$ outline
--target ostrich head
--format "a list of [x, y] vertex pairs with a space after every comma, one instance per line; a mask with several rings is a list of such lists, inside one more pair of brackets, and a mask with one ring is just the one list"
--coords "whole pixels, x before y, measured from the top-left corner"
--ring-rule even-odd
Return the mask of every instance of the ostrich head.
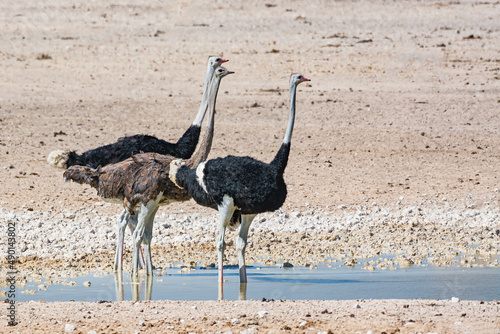
[[227, 75], [235, 73], [232, 71], [227, 70], [225, 67], [220, 66], [220, 67], [216, 69], [215, 74], [216, 77], [218, 77], [222, 78], [226, 76]]
[[290, 78], [290, 82], [292, 85], [292, 83], [296, 85], [300, 84], [301, 82], [310, 81], [312, 81], [311, 80], [305, 77], [301, 74], [297, 73], [293, 73]]
[[226, 62], [230, 61], [219, 56], [209, 56], [209, 62], [210, 66], [215, 67], [215, 68]]

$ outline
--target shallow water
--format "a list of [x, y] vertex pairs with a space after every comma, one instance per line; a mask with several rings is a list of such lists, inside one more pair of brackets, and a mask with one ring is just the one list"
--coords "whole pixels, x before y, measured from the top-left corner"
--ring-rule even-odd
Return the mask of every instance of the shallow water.
[[[306, 300], [310, 299], [329, 300], [374, 299], [448, 299], [455, 297], [465, 300], [500, 300], [500, 267], [475, 267], [471, 268], [453, 267], [416, 266], [403, 269], [366, 271], [359, 268], [342, 267], [330, 268], [325, 265], [320, 265], [315, 270], [304, 267], [282, 268], [275, 266], [251, 266], [247, 268], [248, 284], [240, 286], [237, 266], [224, 268], [224, 298], [230, 300], [243, 299]], [[129, 274], [117, 275], [100, 272], [65, 280], [76, 285], [29, 282], [26, 286], [17, 288], [16, 301], [38, 300], [51, 301], [87, 301], [154, 300], [216, 300], [218, 295], [217, 286], [217, 268], [199, 269], [181, 273], [179, 268], [168, 268], [165, 275], [149, 277], [139, 276], [138, 282], [131, 282]], [[27, 290], [38, 291], [34, 294], [20, 293]], [[91, 287], [83, 286], [85, 281], [91, 281]], [[47, 285], [45, 290], [38, 287], [43, 284]]]

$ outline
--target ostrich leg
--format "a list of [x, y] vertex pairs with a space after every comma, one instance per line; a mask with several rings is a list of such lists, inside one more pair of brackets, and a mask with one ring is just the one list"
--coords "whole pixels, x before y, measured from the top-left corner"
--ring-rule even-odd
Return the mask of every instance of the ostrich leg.
[[240, 283], [247, 283], [246, 269], [245, 260], [245, 252], [247, 243], [247, 239], [249, 228], [253, 220], [256, 215], [255, 214], [251, 215], [241, 215], [241, 224], [239, 234], [236, 245], [237, 250], [238, 254], [239, 266], [239, 273]]
[[144, 237], [142, 242], [144, 253], [145, 268], [148, 276], [153, 274], [153, 269], [151, 251], [151, 247], [152, 234], [154, 219], [159, 207], [156, 207], [149, 217], [146, 226], [144, 233]]
[[[140, 210], [138, 217], [138, 223], [134, 231], [133, 236], [133, 248], [132, 265], [132, 269], [131, 273], [133, 277], [138, 275], [138, 270], [140, 246], [144, 238], [144, 234], [148, 223], [150, 219], [154, 219], [154, 215], [158, 208], [158, 204], [162, 197], [162, 193], [160, 193], [156, 200], [151, 200], [145, 205], [141, 203]], [[153, 272], [149, 270], [148, 263], [151, 264], [151, 259], [149, 258], [147, 253], [145, 257], [146, 265], [146, 274], [150, 276]]]
[[117, 242], [117, 246], [115, 255], [114, 270], [115, 272], [119, 272], [122, 271], [123, 246], [124, 242], [124, 238], [125, 228], [128, 223], [128, 219], [129, 215], [127, 211], [123, 210], [119, 217], [119, 224]]
[[223, 299], [223, 260], [224, 252], [226, 245], [224, 238], [226, 228], [235, 210], [234, 203], [233, 199], [228, 196], [224, 196], [223, 203], [218, 207], [219, 215], [219, 226], [217, 240], [216, 244], [217, 248], [218, 256], [218, 299], [221, 300]]
[[[126, 209], [122, 211], [119, 217], [119, 227], [117, 241], [117, 247], [115, 256], [114, 271], [117, 272], [122, 271], [123, 254], [124, 240], [124, 236], [127, 225], [133, 235], [134, 230], [137, 225], [137, 220], [138, 210], [135, 210], [135, 215], [131, 216]], [[141, 255], [139, 259], [139, 264], [138, 264], [140, 268], [144, 268], [144, 259], [141, 248]]]
[[[138, 223], [137, 217], [138, 217], [139, 210], [136, 209], [133, 216], [128, 215], [128, 222], [127, 227], [128, 225], [131, 235], [132, 235]], [[145, 262], [143, 249], [141, 248], [140, 250], [140, 254], [138, 266], [141, 269], [145, 268]]]

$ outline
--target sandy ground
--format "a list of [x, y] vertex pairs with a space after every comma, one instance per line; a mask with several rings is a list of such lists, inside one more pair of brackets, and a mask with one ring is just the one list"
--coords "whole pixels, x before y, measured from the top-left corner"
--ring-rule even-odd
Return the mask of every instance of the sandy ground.
[[[270, 161], [280, 145], [288, 117], [288, 79], [291, 72], [300, 72], [313, 81], [299, 86], [296, 121], [290, 158], [285, 177], [290, 192], [282, 210], [255, 224], [247, 254], [302, 264], [330, 256], [353, 257], [402, 249], [415, 265], [422, 255], [463, 246], [467, 265], [479, 257], [489, 265], [498, 265], [500, 230], [499, 216], [500, 122], [500, 3], [493, 1], [274, 1], [216, 2], [188, 1], [114, 4], [78, 1], [66, 4], [50, 1], [19, 1], [1, 4], [0, 68], [2, 74], [0, 104], [0, 204], [2, 223], [17, 222], [16, 244], [25, 278], [38, 271], [63, 269], [68, 263], [89, 268], [109, 268], [114, 251], [115, 217], [121, 208], [102, 203], [91, 188], [63, 182], [62, 171], [47, 166], [46, 155], [54, 149], [75, 149], [79, 152], [115, 141], [120, 136], [145, 132], [174, 142], [191, 123], [199, 105], [207, 55], [218, 54], [230, 59], [226, 67], [237, 73], [223, 80], [217, 105], [216, 133], [210, 158], [234, 153]], [[500, 315], [498, 302], [465, 301], [383, 300], [379, 301], [261, 301], [74, 303], [18, 303], [18, 326], [6, 328], [6, 307], [0, 308], [2, 332], [61, 332], [66, 330], [108, 332], [229, 332], [381, 332], [500, 333]], [[215, 213], [189, 202], [160, 209], [164, 214], [155, 228], [153, 261], [158, 265], [191, 260], [213, 262], [214, 245]], [[168, 221], [186, 222], [195, 217], [207, 222], [204, 232], [195, 224], [184, 235], [206, 234], [207, 240], [174, 239], [178, 226], [168, 231]], [[89, 241], [84, 249], [70, 250], [57, 233]], [[286, 230], [283, 217], [308, 227]], [[1, 236], [2, 252], [7, 252], [7, 231]], [[467, 253], [466, 247], [475, 244], [478, 252]]]

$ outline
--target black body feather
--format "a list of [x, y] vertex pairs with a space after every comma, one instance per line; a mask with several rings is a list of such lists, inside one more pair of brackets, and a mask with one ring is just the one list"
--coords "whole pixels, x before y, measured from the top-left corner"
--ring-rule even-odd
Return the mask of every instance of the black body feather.
[[197, 181], [196, 170], [184, 166], [179, 169], [176, 175], [176, 183], [181, 187], [187, 190], [196, 202], [197, 204], [215, 209], [217, 209], [217, 205], [213, 199], [202, 187]]
[[179, 158], [186, 159], [190, 158], [196, 148], [201, 130], [200, 126], [191, 125], [176, 143], [170, 143], [164, 140], [148, 135], [137, 135], [122, 137], [115, 143], [99, 147], [85, 152], [79, 155], [74, 151], [69, 151], [66, 163], [67, 168], [74, 165], [89, 166], [93, 168], [100, 166], [104, 166], [122, 161], [134, 155], [142, 152], [146, 153], [151, 152], [167, 155], [171, 155]]
[[250, 157], [227, 156], [207, 161], [203, 171], [203, 181], [206, 187], [206, 193], [197, 181], [196, 171], [184, 166], [180, 168], [176, 176], [176, 182], [182, 187], [186, 188], [196, 202], [201, 205], [214, 208], [222, 203], [225, 194], [234, 199], [234, 204], [238, 209], [235, 215], [246, 214], [253, 214], [274, 211], [281, 207], [286, 198], [287, 191], [282, 172], [274, 164], [267, 164]]
[[283, 174], [286, 168], [290, 152], [291, 147], [290, 143], [283, 143], [280, 148], [275, 157], [271, 162], [270, 165], [274, 165], [278, 172], [278, 173]]

